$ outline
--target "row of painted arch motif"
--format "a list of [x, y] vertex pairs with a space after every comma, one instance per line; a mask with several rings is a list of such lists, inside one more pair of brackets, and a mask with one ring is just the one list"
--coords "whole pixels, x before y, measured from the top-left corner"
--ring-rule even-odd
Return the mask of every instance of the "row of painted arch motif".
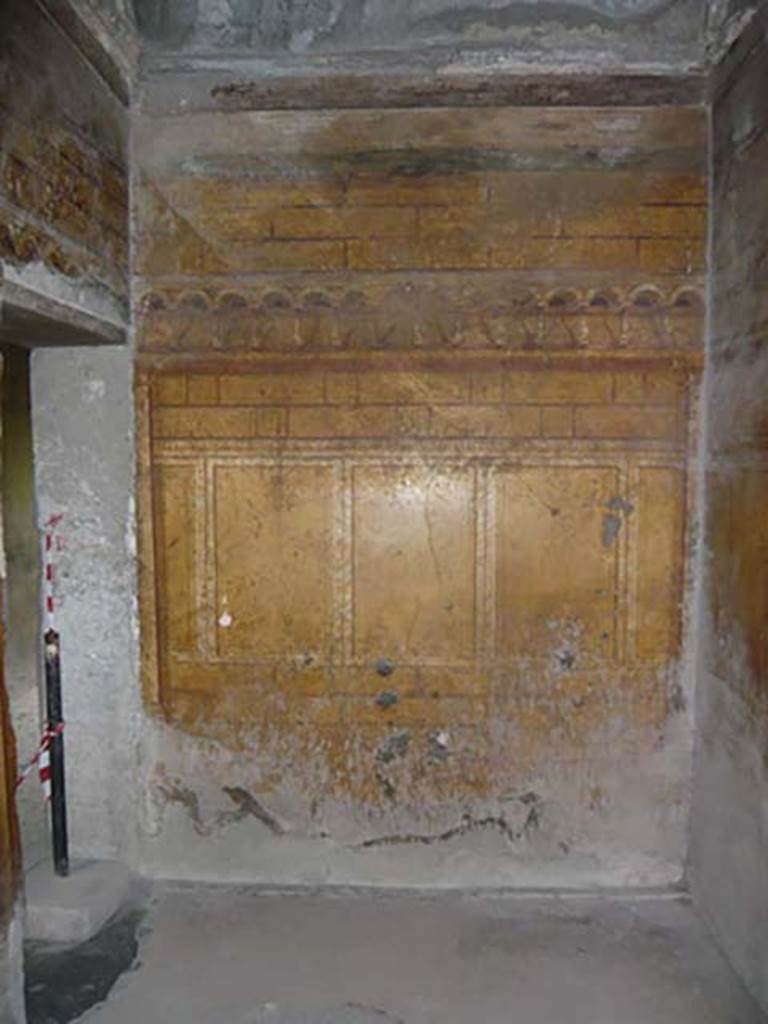
[[152, 289], [140, 298], [140, 346], [146, 350], [208, 347], [270, 349], [317, 348], [522, 348], [606, 349], [639, 348], [681, 350], [701, 348], [705, 304], [701, 290], [688, 284], [664, 289], [654, 286], [532, 290], [458, 285], [455, 291], [446, 283], [421, 292], [403, 280], [383, 289], [378, 281], [368, 294], [361, 287], [276, 287], [273, 281], [245, 291], [206, 288]]

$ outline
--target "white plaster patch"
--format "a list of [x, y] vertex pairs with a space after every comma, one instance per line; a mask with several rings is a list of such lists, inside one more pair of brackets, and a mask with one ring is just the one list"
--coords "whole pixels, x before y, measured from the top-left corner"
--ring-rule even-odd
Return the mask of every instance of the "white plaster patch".
[[102, 379], [93, 379], [85, 382], [84, 393], [84, 397], [87, 402], [97, 402], [104, 398], [106, 391], [106, 382]]
[[315, 38], [315, 32], [311, 29], [306, 29], [295, 34], [291, 39], [290, 48], [291, 52], [298, 53], [302, 53], [309, 49]]
[[124, 539], [126, 552], [130, 559], [134, 559], [137, 555], [137, 542], [135, 526], [136, 513], [135, 498], [131, 495], [128, 502], [128, 512], [126, 518]]
[[218, 619], [218, 624], [220, 628], [227, 629], [231, 627], [234, 620], [228, 608], [227, 596], [225, 594], [222, 599], [223, 610]]

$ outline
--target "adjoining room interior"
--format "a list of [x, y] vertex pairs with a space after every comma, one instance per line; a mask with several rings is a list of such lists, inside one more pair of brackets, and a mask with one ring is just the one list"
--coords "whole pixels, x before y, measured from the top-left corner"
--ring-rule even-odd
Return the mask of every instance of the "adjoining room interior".
[[[768, 1019], [768, 3], [763, 0], [6, 0], [0, 7], [0, 345], [2, 345], [2, 685], [0, 685], [0, 1022], [126, 1024], [134, 1019], [242, 1024], [762, 1022]], [[64, 724], [46, 732], [47, 648], [42, 634], [59, 636]], [[50, 807], [65, 801], [71, 863], [67, 878], [52, 869]], [[52, 749], [65, 751], [66, 795], [47, 803], [36, 778]]]

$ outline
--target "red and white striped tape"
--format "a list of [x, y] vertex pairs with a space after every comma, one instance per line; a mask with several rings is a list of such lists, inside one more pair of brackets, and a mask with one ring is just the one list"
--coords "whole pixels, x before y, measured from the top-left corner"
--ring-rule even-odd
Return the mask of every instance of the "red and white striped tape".
[[64, 732], [64, 723], [62, 722], [53, 729], [46, 728], [43, 733], [37, 750], [34, 756], [26, 763], [17, 776], [14, 787], [18, 789], [37, 765], [39, 777], [45, 798], [48, 802], [51, 797], [50, 750], [51, 741], [56, 737]]
[[62, 548], [62, 538], [54, 532], [63, 517], [60, 512], [49, 517], [45, 524], [45, 563], [44, 568], [45, 604], [48, 628], [54, 629], [55, 601], [55, 571], [54, 552]]
[[43, 795], [46, 802], [50, 801], [52, 789], [51, 784], [50, 748], [49, 746], [40, 752], [38, 767], [39, 780], [43, 791]]
[[[63, 546], [62, 539], [55, 531], [63, 517], [61, 512], [50, 516], [44, 525], [44, 585], [45, 607], [48, 630], [54, 630], [55, 604], [55, 580], [56, 574], [54, 556], [56, 551], [60, 551]], [[64, 722], [52, 728], [46, 724], [37, 749], [34, 755], [20, 770], [15, 781], [15, 789], [19, 788], [36, 766], [45, 799], [50, 800], [51, 792], [50, 746], [53, 739], [64, 732]]]

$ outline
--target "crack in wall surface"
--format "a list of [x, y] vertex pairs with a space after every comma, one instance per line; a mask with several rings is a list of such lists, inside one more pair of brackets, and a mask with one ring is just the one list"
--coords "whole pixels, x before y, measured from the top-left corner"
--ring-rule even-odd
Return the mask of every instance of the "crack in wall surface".
[[237, 810], [220, 814], [218, 818], [220, 824], [232, 822], [240, 821], [249, 816], [254, 817], [263, 824], [275, 835], [284, 835], [286, 830], [268, 810], [248, 791], [240, 787], [228, 787], [224, 786], [223, 791], [237, 806]]
[[223, 786], [222, 790], [236, 806], [234, 810], [219, 811], [210, 820], [205, 820], [201, 814], [199, 797], [192, 789], [178, 782], [171, 782], [158, 785], [157, 790], [168, 803], [176, 803], [185, 807], [197, 834], [203, 836], [210, 836], [233, 824], [243, 821], [246, 817], [254, 817], [269, 829], [272, 834], [281, 836], [286, 834], [286, 829], [250, 792], [241, 787]]
[[538, 827], [540, 820], [540, 813], [537, 806], [538, 798], [529, 794], [519, 799], [523, 802], [529, 802], [531, 806], [522, 828], [515, 830], [503, 815], [478, 818], [468, 814], [464, 816], [460, 824], [436, 834], [411, 833], [394, 834], [370, 839], [357, 844], [352, 848], [361, 849], [398, 845], [431, 845], [448, 841], [480, 831], [491, 829], [498, 831], [511, 843], [516, 843]]

